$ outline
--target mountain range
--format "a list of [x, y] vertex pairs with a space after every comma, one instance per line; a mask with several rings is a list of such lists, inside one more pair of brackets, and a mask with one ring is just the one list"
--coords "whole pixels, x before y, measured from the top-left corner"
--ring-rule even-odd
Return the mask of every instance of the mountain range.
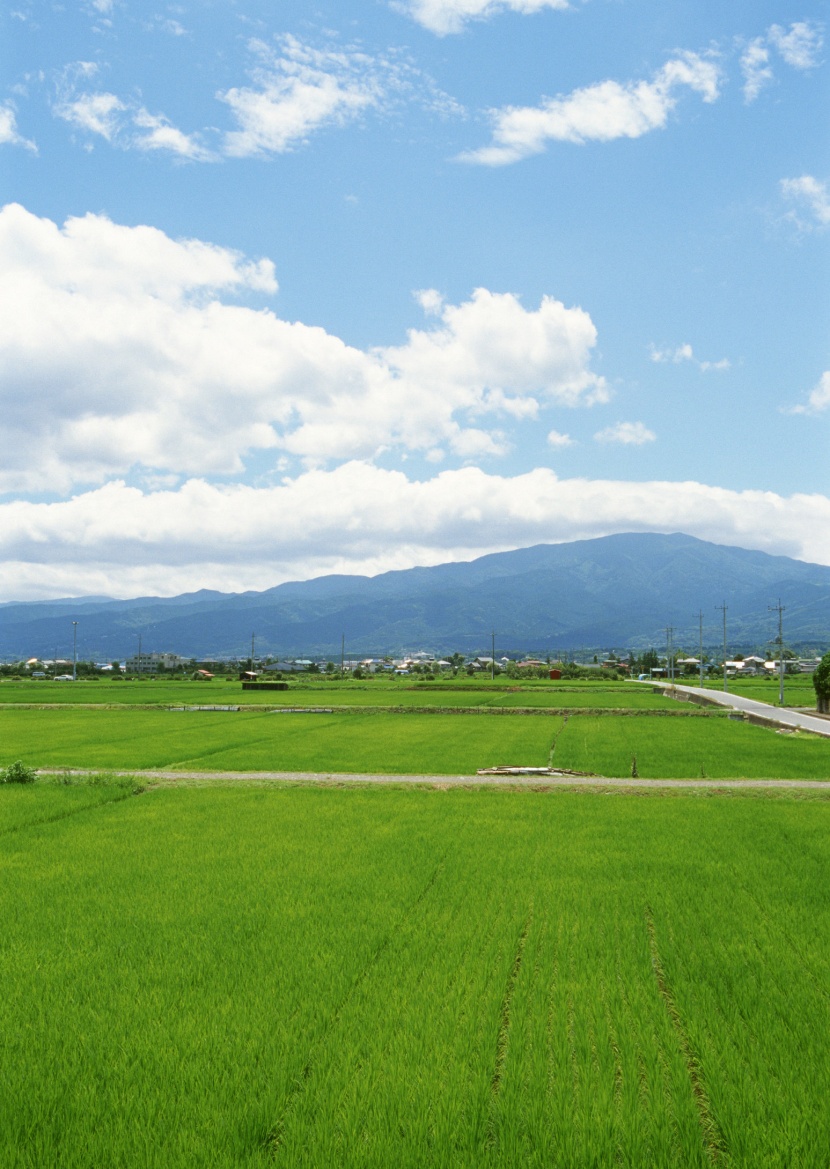
[[205, 590], [169, 598], [147, 597], [125, 600], [97, 597], [0, 604], [0, 658], [72, 656], [73, 621], [77, 621], [79, 659], [122, 660], [136, 651], [141, 634], [143, 651], [164, 650], [199, 658], [247, 655], [255, 632], [257, 655], [339, 657], [343, 634], [349, 658], [426, 649], [440, 653], [488, 653], [495, 630], [497, 655], [640, 649], [665, 646], [667, 626], [674, 626], [674, 645], [692, 652], [699, 646], [699, 611], [703, 613], [705, 647], [722, 645], [722, 603], [727, 604], [727, 642], [730, 653], [768, 648], [777, 634], [777, 615], [769, 606], [784, 604], [784, 643], [802, 652], [830, 647], [830, 567], [704, 541], [682, 534], [663, 535], [633, 533], [491, 554], [474, 560], [385, 573], [373, 577], [338, 575], [282, 584], [264, 591], [230, 594]]

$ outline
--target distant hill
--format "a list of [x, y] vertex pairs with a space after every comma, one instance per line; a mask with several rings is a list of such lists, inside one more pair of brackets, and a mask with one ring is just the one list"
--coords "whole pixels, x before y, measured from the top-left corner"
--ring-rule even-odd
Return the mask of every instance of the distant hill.
[[187, 656], [243, 656], [255, 630], [257, 654], [339, 656], [342, 633], [351, 657], [419, 649], [470, 654], [487, 651], [495, 628], [498, 653], [592, 649], [639, 649], [665, 644], [665, 626], [675, 626], [674, 644], [693, 651], [698, 645], [697, 611], [703, 610], [705, 645], [721, 644], [721, 617], [714, 607], [726, 600], [730, 651], [765, 647], [777, 633], [776, 616], [767, 609], [780, 598], [785, 607], [785, 643], [800, 649], [830, 646], [830, 568], [745, 549], [717, 545], [685, 535], [625, 534], [563, 544], [543, 545], [485, 556], [473, 561], [391, 572], [372, 577], [338, 575], [284, 584], [265, 591], [228, 594], [206, 590], [171, 598], [106, 599], [94, 598], [0, 605], [0, 657], [65, 656], [72, 650], [72, 619], [77, 619], [80, 658], [122, 659], [136, 651], [139, 632], [144, 650], [168, 650]]

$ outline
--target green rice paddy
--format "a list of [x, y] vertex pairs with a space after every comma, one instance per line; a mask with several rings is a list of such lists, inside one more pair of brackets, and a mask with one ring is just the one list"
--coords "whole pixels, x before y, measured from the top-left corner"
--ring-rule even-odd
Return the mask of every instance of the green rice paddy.
[[570, 717], [556, 740], [552, 763], [559, 767], [589, 771], [606, 776], [631, 776], [635, 758], [637, 773], [644, 778], [735, 778], [830, 779], [830, 740], [802, 732], [790, 734], [723, 717], [679, 718], [628, 717], [613, 715], [601, 717], [581, 715]]
[[0, 788], [0, 1164], [11, 1169], [303, 1167], [676, 1166], [824, 1168], [830, 1146], [830, 1029], [827, 1025], [830, 946], [830, 801], [783, 798], [642, 797], [540, 792], [308, 787], [167, 788], [125, 797], [124, 789], [52, 787], [40, 783], [25, 789]]
[[[830, 1136], [830, 1029], [826, 1025], [830, 948], [830, 799], [610, 795], [556, 791], [275, 785], [149, 786], [102, 776], [84, 783], [63, 778], [0, 788], [0, 1163], [13, 1169], [170, 1169], [250, 1167], [633, 1167], [826, 1167]], [[311, 685], [257, 695], [253, 710], [173, 710], [172, 706], [248, 703], [238, 683], [0, 684], [0, 760], [60, 770], [468, 775], [493, 764], [548, 765], [617, 776], [681, 778], [830, 778], [830, 741], [803, 733], [786, 735], [664, 698], [638, 685]]]
[[474, 774], [477, 768], [508, 762], [547, 767], [552, 740], [563, 719], [556, 717], [486, 717], [474, 715], [410, 714], [328, 714], [143, 710], [91, 710], [67, 708], [58, 710], [0, 710], [0, 758], [19, 759], [33, 766], [57, 768], [144, 769], [172, 768], [198, 770]]
[[631, 714], [507, 715], [375, 712], [181, 711], [162, 709], [0, 708], [0, 763], [19, 759], [34, 767], [60, 769], [324, 772], [448, 775], [474, 775], [477, 769], [507, 764], [538, 767], [552, 765], [612, 777], [631, 776], [635, 757], [637, 773], [643, 778], [789, 778], [830, 779], [830, 740], [805, 733], [785, 734], [672, 703], [671, 715], [635, 710]]

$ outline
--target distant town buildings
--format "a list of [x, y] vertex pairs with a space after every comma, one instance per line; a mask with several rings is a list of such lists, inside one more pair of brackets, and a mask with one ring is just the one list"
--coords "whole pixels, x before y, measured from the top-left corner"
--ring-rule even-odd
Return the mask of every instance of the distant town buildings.
[[186, 659], [172, 653], [164, 652], [152, 652], [148, 653], [135, 654], [126, 660], [126, 670], [130, 673], [153, 673], [160, 669], [167, 670], [174, 670], [182, 668], [186, 663]]

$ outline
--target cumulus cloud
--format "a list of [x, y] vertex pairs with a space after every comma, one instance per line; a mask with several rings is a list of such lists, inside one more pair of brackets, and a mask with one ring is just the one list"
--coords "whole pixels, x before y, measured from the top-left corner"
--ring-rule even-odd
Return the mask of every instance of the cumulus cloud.
[[716, 360], [699, 360], [695, 357], [693, 347], [688, 343], [684, 343], [674, 348], [658, 348], [652, 344], [650, 348], [650, 356], [653, 363], [665, 363], [680, 364], [686, 362], [693, 362], [702, 372], [713, 371], [725, 371], [731, 368], [731, 361], [727, 358]]
[[788, 29], [776, 24], [769, 27], [764, 35], [755, 38], [748, 43], [741, 57], [741, 68], [744, 78], [743, 94], [747, 103], [753, 102], [764, 88], [774, 81], [774, 73], [771, 62], [771, 55], [774, 50], [788, 66], [803, 71], [811, 70], [819, 63], [819, 55], [823, 46], [823, 36], [821, 26], [811, 21], [793, 22]]
[[0, 145], [15, 145], [22, 146], [36, 153], [37, 148], [34, 142], [21, 136], [18, 131], [15, 110], [10, 104], [0, 104]]
[[4, 598], [103, 593], [125, 596], [186, 591], [201, 587], [228, 589], [256, 588], [330, 572], [374, 572], [461, 559], [529, 544], [588, 538], [625, 531], [684, 532], [706, 539], [830, 564], [830, 499], [820, 494], [783, 497], [772, 492], [727, 490], [694, 482], [631, 482], [559, 478], [546, 467], [508, 478], [473, 467], [444, 471], [425, 481], [356, 461], [332, 471], [310, 471], [274, 487], [218, 486], [192, 479], [176, 490], [143, 492], [116, 482], [59, 503], [12, 502], [0, 505], [0, 596]]
[[485, 20], [501, 12], [510, 11], [526, 14], [536, 13], [544, 9], [565, 9], [570, 6], [567, 0], [399, 0], [391, 6], [407, 14], [428, 30], [440, 36], [461, 32], [468, 21], [475, 20]]
[[434, 310], [428, 328], [410, 330], [404, 344], [360, 351], [318, 327], [283, 321], [273, 313], [232, 303], [234, 294], [277, 290], [271, 261], [249, 262], [235, 252], [195, 240], [175, 241], [156, 229], [123, 227], [95, 214], [68, 220], [63, 228], [11, 204], [0, 212], [0, 437], [5, 455], [0, 475], [0, 490], [68, 490], [73, 484], [99, 482], [134, 467], [174, 474], [237, 474], [249, 452], [267, 450], [295, 456], [310, 464], [375, 455], [379, 450], [450, 451], [465, 459], [504, 453], [510, 445], [503, 426], [511, 418], [533, 417], [543, 407], [587, 405], [608, 398], [605, 382], [589, 368], [597, 332], [588, 314], [545, 296], [536, 309], [525, 308], [515, 295], [480, 289], [459, 306], [425, 297]]
[[461, 161], [493, 166], [509, 164], [543, 151], [551, 140], [583, 144], [588, 141], [608, 142], [620, 138], [636, 138], [666, 125], [669, 116], [676, 106], [680, 89], [689, 89], [700, 94], [705, 102], [713, 102], [719, 97], [719, 68], [713, 61], [691, 52], [684, 52], [667, 62], [650, 81], [622, 83], [610, 80], [576, 90], [567, 95], [545, 100], [539, 107], [508, 107], [492, 110], [493, 140], [491, 145], [461, 154]]
[[820, 413], [830, 408], [830, 371], [824, 371], [818, 383], [811, 392], [807, 403], [793, 407], [789, 412], [799, 414], [815, 414]]
[[641, 445], [655, 441], [657, 435], [641, 422], [637, 422], [619, 422], [596, 433], [594, 437], [596, 441], [604, 444]]
[[548, 444], [555, 448], [562, 448], [574, 445], [574, 440], [568, 435], [552, 429], [547, 436], [547, 440]]
[[808, 231], [814, 228], [822, 228], [830, 225], [830, 195], [827, 184], [810, 175], [806, 174], [796, 178], [782, 180], [780, 186], [783, 198], [793, 206], [787, 217], [803, 230]]

